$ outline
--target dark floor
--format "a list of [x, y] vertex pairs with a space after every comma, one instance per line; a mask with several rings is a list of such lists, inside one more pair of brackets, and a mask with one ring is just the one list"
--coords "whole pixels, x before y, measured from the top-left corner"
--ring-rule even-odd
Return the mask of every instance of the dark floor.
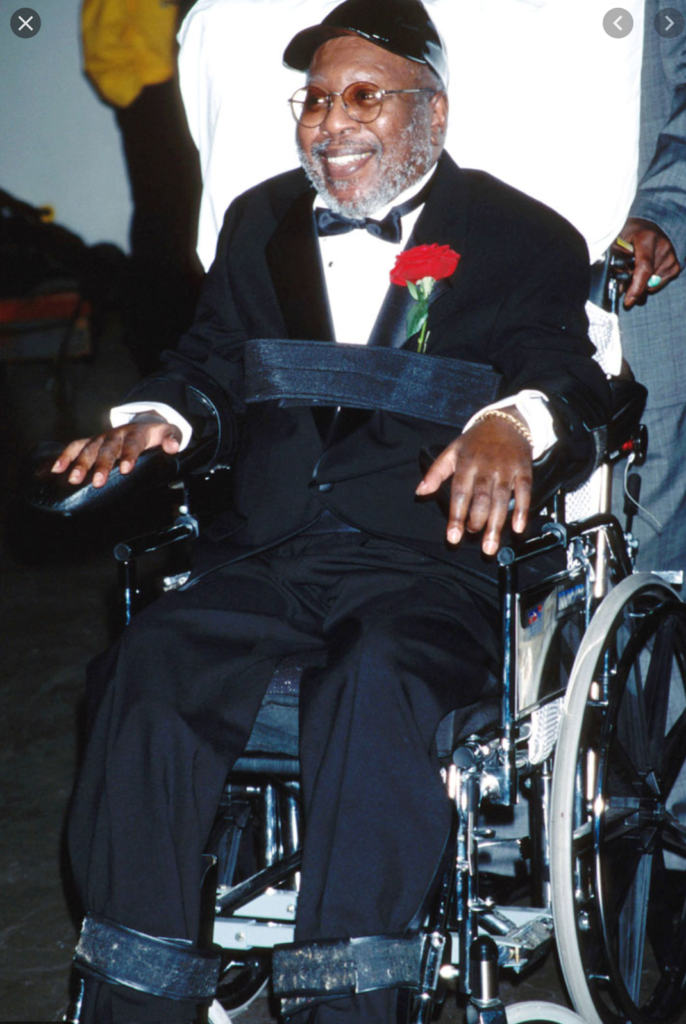
[[[77, 718], [84, 664], [107, 643], [115, 574], [109, 546], [93, 544], [87, 524], [74, 524], [66, 531], [34, 522], [23, 513], [13, 522], [0, 547], [0, 565], [3, 571], [2, 606], [3, 655], [0, 667], [3, 704], [0, 768], [3, 834], [0, 850], [0, 1021], [58, 1021], [66, 1002], [69, 964], [76, 933], [75, 911], [63, 865], [61, 833], [73, 775], [77, 745]], [[20, 457], [36, 442], [47, 439], [66, 440], [91, 433], [102, 423], [102, 413], [136, 377], [135, 367], [121, 343], [116, 324], [109, 325], [93, 361], [68, 364], [61, 382], [46, 364], [7, 365], [0, 381], [1, 470], [4, 483], [0, 498], [5, 513], [10, 508]], [[507, 1002], [538, 998], [564, 1003], [553, 956], [530, 979], [504, 986]], [[263, 1024], [275, 1020], [265, 997], [239, 1018], [247, 1024]], [[449, 999], [440, 1018], [446, 1024], [463, 1020], [463, 1012]], [[126, 534], [131, 524], [121, 522], [121, 531]]]

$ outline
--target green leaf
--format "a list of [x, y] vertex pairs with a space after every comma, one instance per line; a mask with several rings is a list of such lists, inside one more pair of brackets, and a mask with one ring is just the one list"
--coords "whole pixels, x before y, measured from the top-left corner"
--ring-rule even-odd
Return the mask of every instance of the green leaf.
[[428, 318], [428, 304], [424, 301], [419, 301], [410, 311], [407, 318], [407, 337], [410, 337], [419, 331]]
[[407, 281], [406, 283], [409, 292], [413, 299], [419, 300], [419, 294], [416, 286], [412, 281]]

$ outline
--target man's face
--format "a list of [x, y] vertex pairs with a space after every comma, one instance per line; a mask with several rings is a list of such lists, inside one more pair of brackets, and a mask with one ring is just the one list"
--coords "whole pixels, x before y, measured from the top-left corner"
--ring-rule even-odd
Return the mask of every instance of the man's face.
[[[447, 116], [447, 101], [444, 94], [417, 93], [385, 97], [380, 117], [368, 124], [355, 121], [346, 113], [339, 96], [335, 97], [331, 109], [322, 124], [315, 128], [297, 127], [297, 141], [301, 162], [312, 182], [329, 206], [348, 216], [364, 216], [392, 202], [396, 196], [424, 175], [440, 155]], [[415, 89], [427, 86], [426, 73], [422, 66], [391, 53], [357, 36], [347, 35], [329, 40], [316, 51], [309, 71], [308, 82], [330, 93], [340, 93], [353, 82], [367, 82], [384, 89]]]

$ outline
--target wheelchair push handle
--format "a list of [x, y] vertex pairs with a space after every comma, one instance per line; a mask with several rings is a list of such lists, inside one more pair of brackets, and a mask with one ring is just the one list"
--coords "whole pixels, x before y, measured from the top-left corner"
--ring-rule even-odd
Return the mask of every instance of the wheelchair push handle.
[[607, 306], [610, 312], [618, 313], [620, 297], [626, 289], [631, 281], [635, 266], [634, 248], [632, 244], [618, 237], [610, 252], [609, 259], [607, 289]]

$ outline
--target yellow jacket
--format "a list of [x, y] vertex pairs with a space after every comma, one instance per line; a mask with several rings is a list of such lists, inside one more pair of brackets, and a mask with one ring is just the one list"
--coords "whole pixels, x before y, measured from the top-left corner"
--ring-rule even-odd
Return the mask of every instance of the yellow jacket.
[[83, 0], [82, 13], [82, 33], [84, 70], [104, 100], [116, 106], [125, 107], [132, 103], [146, 85], [158, 84], [171, 78], [175, 71], [176, 45], [175, 36], [177, 25], [178, 8], [175, 0]]

